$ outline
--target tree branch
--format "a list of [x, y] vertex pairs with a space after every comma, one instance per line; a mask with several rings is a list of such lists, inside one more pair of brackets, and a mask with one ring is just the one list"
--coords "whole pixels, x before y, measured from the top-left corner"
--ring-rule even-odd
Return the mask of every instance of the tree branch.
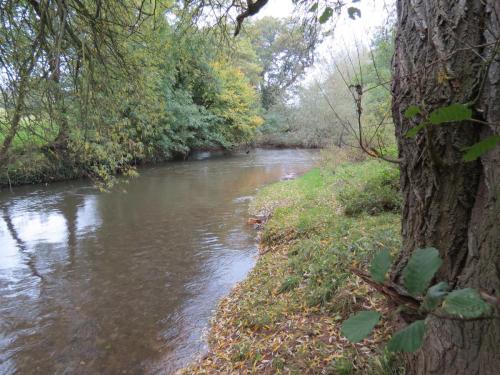
[[237, 24], [235, 29], [234, 36], [237, 36], [241, 30], [242, 25], [244, 21], [247, 17], [249, 17], [258, 13], [262, 7], [263, 7], [267, 4], [268, 0], [257, 0], [253, 3], [252, 0], [247, 0], [247, 9], [236, 17]]

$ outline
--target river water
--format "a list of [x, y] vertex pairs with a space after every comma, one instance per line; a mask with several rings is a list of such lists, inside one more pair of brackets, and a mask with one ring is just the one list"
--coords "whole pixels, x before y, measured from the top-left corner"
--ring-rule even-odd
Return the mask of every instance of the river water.
[[253, 150], [248, 154], [244, 153], [228, 156], [199, 153], [193, 161], [171, 163], [142, 170], [140, 176], [107, 193], [98, 192], [87, 181], [67, 182], [43, 186], [21, 187], [0, 194], [0, 374], [167, 374], [184, 365], [206, 349], [202, 337], [219, 299], [244, 277], [254, 264], [257, 251], [255, 230], [247, 225], [249, 202], [259, 187], [289, 175], [302, 173], [313, 165], [316, 153], [304, 150]]

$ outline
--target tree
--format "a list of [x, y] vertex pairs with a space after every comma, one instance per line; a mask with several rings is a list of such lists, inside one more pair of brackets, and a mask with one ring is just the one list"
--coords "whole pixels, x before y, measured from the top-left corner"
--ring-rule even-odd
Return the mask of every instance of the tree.
[[[2, 75], [0, 87], [3, 125], [6, 129], [0, 149], [0, 167], [5, 166], [11, 156], [10, 151], [15, 138], [28, 116], [32, 116], [35, 110], [43, 106], [51, 121], [57, 125], [56, 136], [50, 143], [53, 155], [66, 151], [69, 146], [70, 123], [67, 115], [68, 107], [64, 96], [75, 95], [83, 71], [91, 70], [97, 65], [106, 65], [106, 72], [124, 67], [126, 51], [124, 40], [133, 35], [140, 24], [153, 15], [154, 9], [145, 14], [145, 2], [139, 4], [133, 1], [107, 2], [54, 1], [3, 1], [0, 7], [0, 38], [2, 42], [0, 64]], [[88, 80], [88, 84], [93, 86], [93, 80]]]
[[[318, 77], [313, 81], [298, 87], [293, 101], [283, 102], [273, 106], [266, 114], [266, 125], [259, 130], [264, 135], [260, 140], [268, 144], [299, 145], [310, 147], [322, 147], [329, 145], [361, 149], [360, 144], [366, 149], [371, 151], [370, 156], [378, 155], [387, 159], [386, 154], [396, 150], [395, 139], [390, 108], [391, 97], [390, 93], [391, 63], [393, 52], [393, 23], [385, 28], [381, 28], [374, 37], [369, 50], [364, 46], [357, 45], [352, 51], [332, 52], [330, 56], [321, 60]], [[352, 90], [359, 85], [363, 92], [361, 106], [361, 116], [358, 116], [358, 107]]]
[[[403, 246], [391, 278], [398, 283], [401, 279], [401, 271], [416, 248], [430, 246], [437, 247], [444, 262], [437, 275], [438, 281], [446, 281], [453, 287], [472, 287], [497, 296], [500, 292], [500, 147], [496, 148], [475, 161], [463, 162], [463, 149], [490, 135], [499, 134], [500, 112], [500, 62], [498, 57], [500, 41], [500, 3], [494, 0], [444, 1], [439, 2], [428, 0], [419, 1], [399, 0], [397, 4], [398, 18], [395, 55], [393, 60], [394, 80], [392, 87], [394, 119], [401, 163], [401, 185], [403, 200], [402, 226]], [[434, 318], [429, 319], [425, 344], [418, 353], [409, 357], [408, 366], [411, 374], [496, 374], [500, 365], [500, 321], [496, 319], [467, 321]], [[403, 115], [410, 105], [419, 105], [426, 113], [451, 103], [470, 103], [476, 120], [428, 127], [414, 138], [407, 138], [406, 132], [418, 123], [419, 119], [410, 120]]]
[[293, 86], [304, 73], [306, 68], [314, 62], [314, 52], [319, 37], [317, 28], [314, 22], [309, 24], [297, 18], [280, 19], [271, 17], [266, 17], [246, 26], [242, 36], [249, 39], [254, 48], [262, 68], [260, 76], [261, 78], [259, 86], [263, 106], [267, 111], [273, 105], [284, 95], [286, 90]]
[[258, 98], [257, 94], [250, 85], [245, 76], [239, 69], [231, 66], [228, 62], [219, 60], [214, 62], [212, 65], [219, 81], [220, 88], [214, 97], [209, 110], [222, 121], [222, 128], [220, 132], [231, 143], [235, 144], [242, 141], [249, 141], [254, 129], [258, 127], [263, 123], [263, 119], [259, 115]]

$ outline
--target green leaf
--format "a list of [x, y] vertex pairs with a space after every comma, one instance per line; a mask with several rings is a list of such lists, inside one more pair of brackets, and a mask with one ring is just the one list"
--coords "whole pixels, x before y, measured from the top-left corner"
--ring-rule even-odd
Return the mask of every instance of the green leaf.
[[443, 299], [448, 293], [449, 287], [446, 282], [441, 282], [429, 288], [423, 302], [423, 308], [428, 311], [431, 311], [437, 308]]
[[309, 12], [315, 12], [318, 8], [318, 2], [316, 2], [316, 4], [315, 2], [309, 10]]
[[467, 288], [451, 291], [446, 297], [443, 304], [443, 308], [447, 313], [464, 318], [476, 318], [490, 311], [490, 305], [483, 300], [475, 289]]
[[362, 311], [354, 315], [353, 315], [342, 324], [342, 328], [341, 332], [351, 343], [356, 343], [362, 340], [368, 336], [379, 321], [380, 317], [380, 313], [373, 311]]
[[359, 8], [355, 7], [350, 7], [347, 9], [349, 17], [354, 20], [356, 17], [361, 18], [361, 11]]
[[500, 142], [500, 135], [495, 135], [497, 136], [492, 136], [488, 137], [481, 141], [465, 149], [467, 151], [463, 157], [464, 161], [471, 161], [475, 160], [484, 154], [494, 149]]
[[455, 103], [445, 107], [438, 108], [430, 113], [429, 118], [430, 123], [436, 125], [448, 122], [456, 122], [470, 119], [472, 116], [472, 110], [467, 106], [463, 104]]
[[418, 114], [421, 114], [421, 110], [418, 106], [414, 105], [412, 105], [408, 107], [404, 113], [404, 116], [408, 119], [410, 119], [414, 117]]
[[392, 262], [392, 258], [388, 250], [382, 250], [376, 254], [371, 263], [370, 268], [370, 272], [373, 279], [379, 283], [383, 283], [386, 275], [390, 267]]
[[419, 131], [424, 128], [427, 124], [426, 122], [423, 122], [418, 125], [414, 127], [407, 131], [406, 136], [406, 137], [410, 138], [414, 138]]
[[422, 345], [425, 334], [426, 329], [425, 320], [417, 320], [405, 328], [395, 333], [392, 338], [388, 343], [387, 347], [390, 351], [397, 352], [413, 352], [419, 349]]
[[330, 7], [326, 7], [324, 11], [320, 17], [319, 18], [320, 25], [325, 23], [330, 19], [333, 14], [333, 9]]
[[442, 259], [439, 257], [439, 253], [437, 249], [430, 247], [428, 248], [420, 249], [416, 249], [410, 258], [403, 272], [404, 287], [414, 296], [422, 293], [427, 287], [442, 263]]

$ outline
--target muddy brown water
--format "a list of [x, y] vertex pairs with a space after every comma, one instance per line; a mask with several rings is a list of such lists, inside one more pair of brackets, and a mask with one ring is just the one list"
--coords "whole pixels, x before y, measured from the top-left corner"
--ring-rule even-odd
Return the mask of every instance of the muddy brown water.
[[235, 283], [243, 279], [254, 264], [257, 248], [255, 231], [247, 225], [248, 205], [258, 188], [270, 182], [305, 172], [314, 164], [317, 152], [305, 150], [253, 150], [248, 154], [244, 153], [228, 156], [199, 153], [192, 161], [172, 163], [142, 170], [140, 176], [108, 193], [97, 192], [88, 182], [67, 182], [43, 186], [21, 187], [0, 194], [0, 374], [168, 374], [186, 364], [206, 349], [203, 335], [219, 299], [228, 293]]

